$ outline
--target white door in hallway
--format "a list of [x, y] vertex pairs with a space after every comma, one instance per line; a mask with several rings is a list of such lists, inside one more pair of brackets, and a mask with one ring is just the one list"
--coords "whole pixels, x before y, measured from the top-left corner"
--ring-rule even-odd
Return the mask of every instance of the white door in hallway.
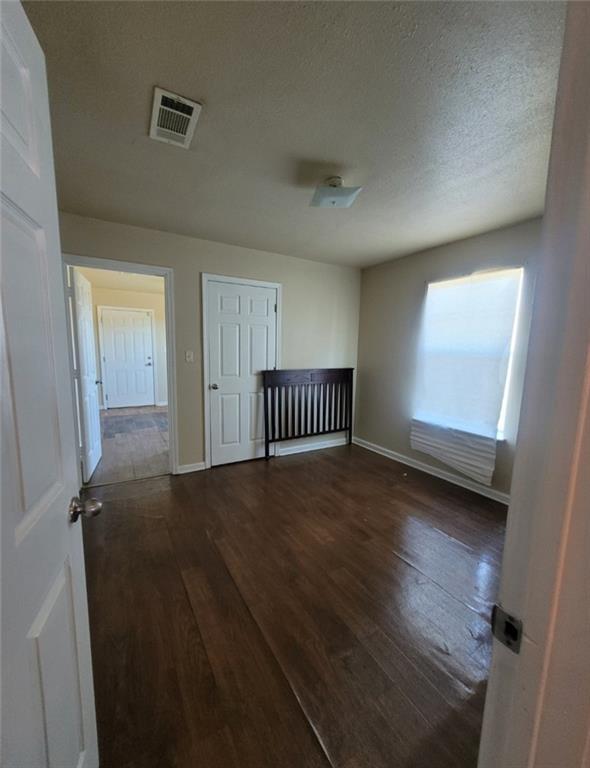
[[207, 323], [210, 408], [210, 429], [211, 463], [216, 465], [257, 458], [264, 456], [262, 370], [276, 367], [278, 288], [248, 283], [217, 282], [212, 279], [207, 282]]
[[78, 270], [73, 269], [76, 340], [74, 351], [75, 357], [75, 371], [79, 389], [79, 400], [82, 459], [82, 474], [84, 483], [89, 481], [102, 455], [100, 412], [97, 387], [99, 383], [97, 374], [95, 341], [91, 284]]
[[1, 3], [2, 92], [1, 117], [1, 259], [0, 367], [2, 420], [1, 549], [2, 618], [1, 625], [1, 764], [7, 768], [97, 768], [98, 759], [81, 522], [69, 522], [68, 505], [78, 490], [78, 453], [67, 341], [65, 302], [44, 56], [19, 2]]
[[155, 405], [154, 367], [152, 331], [152, 313], [147, 310], [124, 309], [99, 307], [99, 316], [101, 325], [103, 380], [106, 408]]

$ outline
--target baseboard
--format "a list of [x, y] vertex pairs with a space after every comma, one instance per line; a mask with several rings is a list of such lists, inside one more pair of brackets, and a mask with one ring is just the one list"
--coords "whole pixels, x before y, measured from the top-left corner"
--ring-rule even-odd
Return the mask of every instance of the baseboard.
[[346, 445], [348, 441], [346, 437], [340, 437], [311, 443], [301, 444], [291, 444], [287, 443], [277, 445], [277, 451], [275, 455], [279, 456], [283, 456], [324, 449], [345, 445]]
[[184, 474], [201, 471], [206, 469], [206, 465], [205, 462], [199, 462], [193, 464], [179, 465], [176, 470], [175, 474]]
[[510, 498], [509, 494], [492, 489], [470, 480], [466, 478], [461, 478], [454, 474], [388, 449], [353, 435], [353, 443], [358, 446], [379, 454], [385, 457], [444, 480], [456, 485], [467, 489], [486, 497], [507, 505], [509, 504]]
[[157, 407], [161, 407], [168, 406], [168, 402], [166, 401], [156, 401], [156, 405]]
[[[311, 451], [335, 447], [344, 445], [348, 442], [346, 437], [340, 437], [315, 443], [290, 445], [288, 444], [280, 446], [276, 444], [276, 451], [275, 456], [283, 456]], [[204, 461], [193, 464], [179, 465], [175, 474], [183, 474], [205, 470], [207, 467]]]

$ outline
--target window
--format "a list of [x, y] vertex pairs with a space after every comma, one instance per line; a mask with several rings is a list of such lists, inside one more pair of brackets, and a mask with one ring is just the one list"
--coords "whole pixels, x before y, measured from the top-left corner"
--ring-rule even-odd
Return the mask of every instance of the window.
[[[465, 472], [465, 460], [478, 465], [477, 451], [493, 455], [491, 471], [485, 470], [490, 483], [495, 461], [495, 446], [497, 438], [502, 436], [506, 411], [523, 272], [520, 268], [478, 274], [458, 279], [430, 283], [427, 290], [418, 353], [417, 374], [412, 429], [412, 445], [445, 460], [455, 450], [461, 453], [462, 471], [473, 476], [473, 472]], [[470, 443], [473, 447], [468, 456], [457, 442]], [[476, 465], [476, 473], [482, 482], [481, 473]], [[474, 441], [473, 437], [481, 437], [482, 441]]]

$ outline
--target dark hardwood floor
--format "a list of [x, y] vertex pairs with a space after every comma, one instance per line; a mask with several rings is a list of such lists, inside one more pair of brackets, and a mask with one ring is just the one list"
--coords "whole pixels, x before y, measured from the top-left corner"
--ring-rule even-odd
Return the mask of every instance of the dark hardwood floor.
[[88, 485], [92, 486], [158, 476], [170, 472], [168, 420], [167, 407], [151, 406], [141, 407], [117, 408], [101, 411], [102, 457], [95, 470]]
[[179, 477], [166, 477], [92, 489], [104, 502], [103, 514], [84, 525], [101, 768], [385, 768], [475, 767], [491, 645], [488, 617], [497, 592], [506, 507], [351, 445], [330, 450], [233, 465]]

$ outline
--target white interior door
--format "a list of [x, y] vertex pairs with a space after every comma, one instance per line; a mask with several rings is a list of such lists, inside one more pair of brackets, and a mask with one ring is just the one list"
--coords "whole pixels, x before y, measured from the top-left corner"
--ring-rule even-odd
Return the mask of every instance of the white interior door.
[[2, 102], [1, 107], [1, 302], [0, 327], [2, 435], [1, 577], [2, 601], [1, 643], [2, 651], [2, 741], [0, 763], [7, 768], [94, 768], [98, 760], [81, 525], [69, 523], [68, 506], [79, 485], [72, 390], [69, 367], [64, 294], [44, 56], [19, 2], [1, 3]]
[[478, 767], [521, 766], [528, 768], [589, 768], [590, 760], [590, 300], [590, 3], [568, 3], [568, 7], [554, 122], [542, 238], [537, 267], [536, 284], [521, 415], [515, 459], [499, 600], [506, 611], [522, 620], [522, 642], [518, 655], [495, 640], [483, 725]]
[[277, 289], [248, 284], [208, 281], [207, 290], [211, 452], [212, 464], [216, 465], [257, 458], [264, 456], [262, 371], [274, 368], [276, 364], [277, 316]]
[[155, 405], [154, 369], [152, 331], [152, 312], [145, 310], [135, 310], [100, 307], [102, 342], [103, 377], [106, 404], [107, 408]]
[[80, 415], [83, 482], [89, 481], [102, 455], [100, 412], [97, 388], [99, 384], [96, 365], [96, 354], [93, 315], [92, 288], [89, 280], [77, 270], [73, 269], [75, 308], [76, 360], [76, 371], [80, 394]]

